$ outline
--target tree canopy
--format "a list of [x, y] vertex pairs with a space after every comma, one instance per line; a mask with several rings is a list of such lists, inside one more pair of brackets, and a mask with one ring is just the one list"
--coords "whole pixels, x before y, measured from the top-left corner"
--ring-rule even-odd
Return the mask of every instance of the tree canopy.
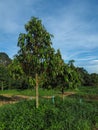
[[54, 74], [55, 75], [59, 72], [61, 72], [61, 67], [63, 64], [61, 63], [64, 63], [61, 57], [60, 51], [58, 49], [57, 53], [52, 46], [52, 42], [51, 38], [53, 37], [45, 28], [42, 24], [41, 20], [40, 20], [37, 18], [33, 17], [25, 26], [26, 33], [22, 33], [19, 35], [18, 42], [18, 47], [21, 49], [18, 52], [18, 54], [16, 56], [20, 63], [22, 67], [25, 74], [30, 78], [30, 77], [34, 78], [36, 73], [40, 76], [38, 77], [43, 77], [43, 74], [45, 79], [45, 76], [51, 72], [53, 78]]

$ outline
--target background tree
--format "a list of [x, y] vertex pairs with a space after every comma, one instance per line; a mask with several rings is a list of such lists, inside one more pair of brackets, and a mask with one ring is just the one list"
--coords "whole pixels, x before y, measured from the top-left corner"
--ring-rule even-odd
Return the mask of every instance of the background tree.
[[60, 51], [58, 48], [57, 52], [54, 53], [53, 51], [52, 57], [51, 55], [49, 62], [48, 60], [48, 64], [45, 74], [46, 74], [45, 77], [46, 75], [45, 81], [43, 87], [46, 88], [55, 88], [59, 86], [60, 87], [64, 86], [63, 85], [62, 83], [64, 82], [61, 83], [61, 79], [63, 74], [64, 62], [61, 55]]
[[19, 62], [17, 58], [15, 58], [11, 61], [13, 62], [8, 66], [8, 70], [9, 74], [12, 79], [11, 83], [12, 85], [13, 86], [15, 87], [13, 88], [19, 89], [23, 89], [27, 87], [26, 82], [26, 78], [24, 77], [26, 77], [23, 71]]
[[77, 70], [77, 69], [74, 65], [75, 60], [74, 62], [74, 60], [70, 60], [68, 64], [68, 66], [66, 66], [65, 75], [66, 75], [68, 79], [67, 86], [69, 88], [74, 89], [80, 86], [81, 84], [80, 75]]
[[91, 79], [90, 75], [87, 71], [87, 69], [86, 71], [83, 67], [79, 68], [81, 67], [77, 67], [77, 70], [80, 75], [80, 79], [82, 87], [83, 86], [90, 86], [90, 83]]
[[90, 82], [90, 86], [98, 87], [98, 74], [94, 73], [93, 73], [91, 74], [90, 75], [90, 80], [91, 78]]
[[0, 86], [2, 90], [4, 89], [8, 89], [10, 86], [10, 79], [8, 71], [8, 66], [11, 62], [11, 60], [7, 54], [3, 52], [0, 52]]
[[75, 60], [71, 59], [73, 60], [69, 60], [68, 65], [69, 66], [72, 68], [75, 68], [74, 64]]
[[9, 85], [9, 76], [8, 72], [7, 67], [6, 67], [2, 65], [0, 65], [0, 84], [1, 90], [8, 89]]

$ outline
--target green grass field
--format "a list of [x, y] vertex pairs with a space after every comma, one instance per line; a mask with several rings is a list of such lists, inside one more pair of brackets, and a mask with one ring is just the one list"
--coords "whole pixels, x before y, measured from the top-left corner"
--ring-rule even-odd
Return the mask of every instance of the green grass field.
[[[0, 91], [0, 94], [4, 94], [15, 95], [20, 95], [31, 96], [35, 96], [35, 89], [19, 90], [14, 89], [12, 90], [6, 90]], [[55, 95], [61, 92], [58, 90], [53, 90], [41, 89], [40, 87], [39, 91], [39, 95], [42, 96], [50, 96]]]
[[[79, 95], [83, 95], [86, 96], [84, 95], [97, 96], [98, 94], [98, 87], [81, 87], [75, 90], [66, 90], [66, 88], [64, 92], [74, 92]], [[0, 94], [17, 95], [21, 95], [30, 96], [35, 96], [35, 89], [20, 90], [13, 89], [11, 90], [6, 90], [0, 91]], [[54, 96], [52, 95], [56, 96], [61, 93], [60, 89], [48, 89], [50, 90], [39, 88], [39, 96]]]
[[[65, 91], [65, 95], [66, 97], [66, 93], [70, 92], [75, 93], [67, 97], [73, 98], [84, 99], [94, 100], [94, 99], [98, 101], [98, 88], [96, 87], [81, 87], [75, 90], [67, 90], [65, 89], [64, 93]], [[36, 94], [35, 89], [20, 90], [17, 90], [13, 89], [11, 90], [6, 90], [0, 91], [0, 95], [6, 95], [4, 94], [11, 96], [19, 95], [30, 96], [35, 97], [35, 92]], [[46, 96], [56, 96], [61, 95], [61, 93], [60, 89], [50, 89], [50, 90], [39, 88], [39, 97]]]
[[[36, 109], [35, 104], [35, 100], [31, 100], [27, 101], [27, 100], [18, 101], [18, 103], [13, 104], [9, 104], [9, 103], [0, 107], [0, 130], [97, 130], [98, 128], [98, 94], [98, 88], [90, 87], [82, 87], [75, 90], [65, 90], [65, 93], [72, 92], [74, 92], [74, 94], [62, 98], [60, 90], [51, 90], [39, 89], [39, 107], [40, 108]], [[35, 96], [35, 91], [34, 89], [32, 90], [8, 90], [0, 91], [0, 101], [6, 101], [10, 100], [10, 97], [6, 98], [1, 95], [8, 95], [13, 97], [16, 95]], [[55, 97], [54, 102], [50, 97], [48, 100], [44, 98], [41, 98], [41, 96], [52, 96], [54, 95]]]
[[54, 103], [50, 100], [41, 99], [40, 101], [40, 105], [38, 109], [36, 109], [35, 104], [35, 100], [27, 101], [23, 101], [15, 104], [5, 105], [1, 107], [0, 108], [0, 130], [96, 130], [98, 127], [98, 101], [97, 103], [93, 103], [83, 102], [81, 103], [77, 100], [79, 99], [67, 99], [63, 100], [59, 97], [56, 97]]

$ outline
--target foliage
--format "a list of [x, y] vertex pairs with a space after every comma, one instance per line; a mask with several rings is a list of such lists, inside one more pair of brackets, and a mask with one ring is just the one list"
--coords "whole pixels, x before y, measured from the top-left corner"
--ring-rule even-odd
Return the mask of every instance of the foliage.
[[32, 86], [34, 85], [35, 76], [37, 73], [40, 85], [41, 86], [47, 86], [52, 85], [53, 87], [53, 83], [56, 77], [57, 74], [58, 76], [58, 73], [62, 73], [62, 66], [64, 62], [63, 61], [61, 57], [60, 51], [55, 52], [54, 48], [52, 48], [52, 43], [51, 41], [52, 35], [48, 33], [44, 26], [42, 24], [41, 20], [40, 20], [37, 18], [33, 17], [25, 26], [26, 33], [25, 34], [21, 33], [19, 36], [18, 42], [18, 46], [20, 49], [17, 54], [16, 57], [20, 63], [21, 66], [26, 76], [29, 80]]
[[94, 73], [92, 73], [91, 75], [90, 73], [90, 77], [91, 81], [90, 79], [90, 85], [93, 86], [97, 86], [98, 88], [98, 74]]
[[8, 67], [10, 76], [14, 79], [18, 79], [22, 78], [22, 77], [24, 74], [22, 69], [18, 60], [14, 58], [14, 59], [10, 65]]
[[10, 84], [11, 78], [9, 77], [8, 68], [7, 69], [8, 66], [11, 62], [11, 60], [7, 54], [3, 52], [0, 52], [0, 87], [2, 90], [5, 89], [9, 88]]
[[80, 85], [81, 87], [80, 75], [77, 70], [73, 63], [76, 62], [74, 60], [70, 60], [68, 64], [68, 65], [65, 66], [65, 75], [66, 81], [66, 85], [68, 89], [75, 89], [79, 87]]
[[12, 62], [8, 67], [8, 71], [10, 76], [13, 80], [11, 83], [12, 86], [14, 86], [14, 88], [21, 89], [27, 89], [28, 87], [28, 82], [26, 77], [19, 62], [17, 59], [18, 58], [14, 58], [12, 61]]
[[81, 81], [81, 83], [83, 86], [87, 86], [90, 85], [90, 75], [82, 66], [81, 68], [77, 67], [77, 70], [80, 75], [81, 79], [80, 77]]
[[40, 74], [45, 68], [47, 64], [46, 60], [47, 58], [47, 62], [48, 61], [50, 57], [48, 56], [51, 55], [52, 55], [53, 49], [51, 47], [51, 36], [46, 30], [44, 26], [42, 25], [41, 20], [38, 19], [34, 17], [25, 25], [25, 29], [27, 33], [26, 34], [22, 34], [22, 32], [19, 36], [18, 43], [19, 48], [20, 46], [20, 51], [19, 49], [17, 57], [19, 61], [21, 64], [22, 68], [26, 75], [28, 75], [32, 77], [33, 76], [35, 76], [35, 72], [36, 73]]
[[10, 84], [10, 80], [12, 79], [10, 79], [7, 67], [6, 67], [2, 65], [0, 65], [0, 88], [3, 90], [9, 88]]
[[65, 81], [64, 81], [62, 77], [64, 77], [64, 62], [61, 55], [60, 50], [56, 50], [58, 51], [53, 55], [49, 61], [49, 63], [47, 67], [45, 74], [44, 72], [45, 76], [45, 80], [43, 86], [43, 88], [47, 88], [51, 87], [52, 88], [56, 88], [56, 86], [62, 86], [60, 87], [64, 86]]
[[77, 67], [77, 70], [80, 75], [81, 79], [81, 84], [84, 86], [93, 86], [97, 87], [98, 85], [98, 74], [97, 73], [93, 73], [89, 74], [83, 67], [81, 68]]
[[57, 97], [55, 100], [55, 104], [53, 104], [51, 100], [45, 101], [47, 100], [41, 100], [40, 102], [41, 104], [39, 108], [37, 110], [35, 107], [35, 101], [26, 101], [22, 102], [12, 105], [6, 105], [0, 108], [0, 129], [3, 130], [7, 129], [8, 130], [14, 130], [12, 129], [19, 130], [32, 130], [30, 129], [37, 130], [35, 129], [40, 130], [44, 129], [47, 130], [70, 130], [90, 130], [94, 129], [94, 128], [98, 122], [98, 116], [97, 118], [98, 110], [98, 103], [94, 104], [87, 103], [83, 102], [81, 104], [78, 100], [74, 99], [66, 99], [63, 101], [59, 98]]

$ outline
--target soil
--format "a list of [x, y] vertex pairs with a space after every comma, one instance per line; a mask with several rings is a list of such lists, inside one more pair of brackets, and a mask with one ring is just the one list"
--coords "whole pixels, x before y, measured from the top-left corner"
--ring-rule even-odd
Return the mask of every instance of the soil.
[[3, 94], [1, 95], [0, 96], [0, 106], [4, 105], [5, 104], [12, 104], [20, 101], [25, 100], [35, 99], [35, 97], [28, 96], [20, 95], [16, 95], [12, 96], [14, 95]]
[[[4, 94], [0, 94], [0, 106], [1, 106], [5, 104], [11, 104], [24, 100], [28, 100], [35, 99], [35, 97], [34, 96], [30, 96], [18, 95], [14, 95]], [[74, 94], [73, 92], [65, 92], [63, 95], [64, 96], [68, 96]], [[54, 96], [42, 96], [42, 98], [44, 98], [49, 99], [53, 97]], [[62, 97], [62, 95], [63, 94], [58, 94], [58, 96]]]
[[[35, 99], [35, 96], [24, 96], [24, 95], [9, 95], [9, 94], [0, 94], [0, 106], [4, 105], [4, 104], [12, 104], [23, 100], [31, 100], [31, 99]], [[63, 97], [62, 98], [66, 97], [66, 96], [74, 95], [75, 94], [75, 92], [64, 92], [64, 94], [59, 93], [57, 96]], [[41, 96], [41, 98], [46, 98], [46, 99], [50, 99], [53, 98], [53, 96]], [[97, 100], [98, 100], [98, 97], [97, 97]], [[55, 97], [55, 96], [54, 96]]]

